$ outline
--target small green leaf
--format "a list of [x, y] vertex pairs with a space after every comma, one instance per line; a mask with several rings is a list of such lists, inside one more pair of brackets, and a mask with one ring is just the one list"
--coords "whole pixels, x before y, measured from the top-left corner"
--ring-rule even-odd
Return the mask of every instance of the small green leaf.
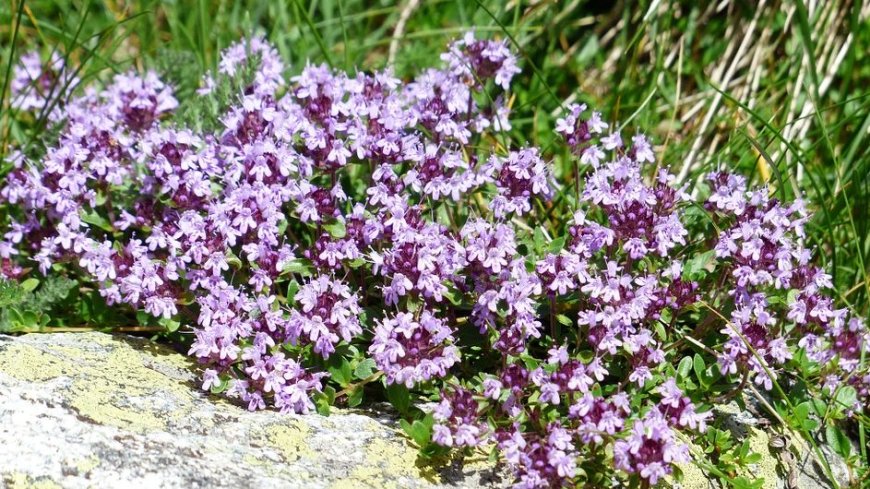
[[336, 220], [331, 223], [322, 225], [323, 227], [333, 238], [338, 239], [343, 239], [346, 235], [346, 228], [345, 223], [339, 220]]
[[89, 224], [93, 225], [107, 232], [114, 232], [115, 230], [111, 223], [105, 218], [93, 211], [89, 211], [80, 215], [82, 221]]
[[417, 298], [413, 296], [408, 296], [406, 304], [406, 309], [410, 312], [416, 313], [422, 306], [422, 301]]
[[684, 279], [693, 280], [699, 280], [706, 276], [706, 274], [715, 268], [715, 250], [710, 250], [700, 254], [686, 261], [683, 267], [683, 271], [682, 275]]
[[351, 408], [359, 406], [362, 402], [363, 398], [364, 390], [363, 386], [359, 386], [354, 389], [348, 394], [347, 403], [348, 407], [352, 407]]
[[451, 281], [445, 281], [444, 284], [447, 290], [442, 294], [454, 305], [461, 305], [462, 301], [462, 295], [459, 291]]
[[546, 243], [546, 239], [540, 227], [536, 227], [534, 231], [533, 236], [534, 244], [536, 251], [541, 252], [545, 249]]
[[137, 324], [141, 326], [145, 326], [149, 324], [154, 317], [142, 310], [137, 310], [136, 313]]
[[334, 402], [335, 400], [336, 392], [335, 390], [332, 386], [328, 386], [323, 389], [323, 392], [326, 397], [326, 399], [329, 403], [331, 406]]
[[678, 366], [677, 372], [681, 378], [687, 378], [692, 369], [693, 365], [693, 359], [687, 356], [683, 358], [680, 362]]
[[22, 320], [22, 325], [26, 328], [39, 328], [40, 324], [39, 318], [35, 312], [27, 310], [29, 311], [25, 311], [21, 314]]
[[412, 427], [411, 423], [404, 419], [400, 419], [400, 425], [403, 430], [407, 435], [412, 437], [413, 439], [412, 432]]
[[403, 419], [400, 423], [403, 430], [420, 448], [421, 450], [425, 450], [431, 443], [431, 433], [434, 420], [431, 414], [427, 414], [422, 420], [414, 420], [412, 424]]
[[424, 423], [419, 420], [415, 420], [412, 426], [412, 436], [417, 444], [424, 448], [428, 444], [431, 439], [431, 428]]
[[753, 453], [755, 452], [747, 454], [743, 459], [744, 464], [755, 464], [759, 463], [762, 459], [763, 458], [761, 454], [759, 453]]
[[826, 438], [828, 443], [837, 454], [847, 459], [851, 455], [852, 445], [847, 435], [839, 428], [832, 424], [827, 426], [826, 431]]
[[745, 477], [741, 476], [733, 479], [734, 480], [729, 481], [732, 487], [736, 489], [759, 489], [764, 486], [765, 478], [756, 478], [751, 480]]
[[158, 322], [159, 325], [163, 326], [166, 331], [170, 333], [174, 332], [178, 330], [180, 326], [180, 322], [175, 320], [171, 318], [167, 319], [168, 318], [161, 318]]
[[812, 412], [820, 417], [824, 417], [828, 410], [828, 404], [821, 399], [812, 399], [810, 401], [812, 405]]
[[350, 364], [346, 358], [335, 355], [334, 354], [330, 359], [330, 365], [327, 369], [331, 376], [331, 378], [343, 387], [347, 386], [352, 380], [352, 369]]
[[709, 377], [706, 372], [706, 366], [704, 361], [700, 354], [695, 353], [693, 360], [693, 369], [697, 378], [702, 386], [707, 387], [709, 384]]
[[836, 396], [836, 401], [837, 407], [843, 409], [847, 409], [851, 408], [857, 399], [857, 393], [854, 387], [850, 386], [844, 386], [839, 389]]
[[549, 246], [549, 251], [554, 254], [558, 254], [564, 246], [568, 235], [564, 235], [552, 241]]
[[399, 412], [403, 414], [407, 413], [410, 407], [411, 398], [409, 390], [403, 384], [392, 384], [386, 387], [386, 395], [388, 400]]
[[288, 303], [295, 304], [295, 298], [296, 294], [300, 288], [299, 283], [294, 279], [288, 284], [287, 289], [287, 295]]
[[20, 287], [26, 292], [31, 292], [36, 289], [40, 282], [37, 278], [29, 278], [20, 283]]
[[561, 324], [566, 326], [570, 326], [574, 323], [573, 322], [569, 317], [563, 314], [558, 314], [556, 317], [557, 321]]
[[210, 392], [213, 394], [220, 394], [224, 392], [228, 389], [230, 383], [228, 376], [221, 376], [219, 384], [211, 387]]
[[373, 370], [375, 369], [376, 365], [374, 360], [370, 358], [366, 358], [358, 364], [354, 370], [354, 376], [358, 379], [362, 380], [367, 378], [373, 375]]
[[322, 392], [315, 393], [314, 398], [317, 413], [324, 416], [330, 415], [330, 408], [334, 401], [336, 392], [331, 386], [326, 386]]
[[809, 403], [805, 402], [797, 405], [794, 409], [795, 416], [799, 419], [805, 419], [809, 414], [812, 406]]
[[654, 325], [654, 329], [656, 333], [656, 334], [661, 341], [666, 341], [667, 339], [667, 332], [663, 324], [662, 323], [657, 321]]
[[539, 365], [539, 361], [527, 353], [522, 353], [520, 358], [523, 362], [528, 370], [535, 370]]
[[309, 261], [297, 258], [289, 261], [282, 264], [280, 270], [282, 274], [298, 274], [304, 277], [312, 275], [312, 268]]
[[235, 255], [232, 251], [228, 250], [226, 253], [225, 258], [227, 262], [232, 268], [237, 269], [242, 269], [242, 263], [239, 257]]

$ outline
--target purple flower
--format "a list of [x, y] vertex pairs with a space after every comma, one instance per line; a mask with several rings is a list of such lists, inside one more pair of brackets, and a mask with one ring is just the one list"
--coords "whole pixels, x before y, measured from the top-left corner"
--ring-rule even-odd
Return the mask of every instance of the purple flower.
[[442, 392], [441, 400], [432, 413], [436, 423], [433, 427], [433, 441], [444, 446], [469, 447], [476, 447], [486, 442], [490, 435], [488, 428], [481, 423], [478, 405], [470, 391], [457, 387], [449, 392]]
[[540, 157], [537, 148], [526, 148], [518, 151], [513, 151], [505, 158], [493, 156], [482, 169], [483, 178], [494, 181], [499, 194], [491, 201], [492, 210], [497, 217], [503, 217], [515, 213], [520, 215], [530, 212], [532, 204], [531, 199], [534, 195], [548, 200], [552, 194], [550, 168]]
[[343, 282], [324, 276], [320, 276], [303, 285], [294, 297], [300, 309], [294, 309], [286, 323], [286, 332], [288, 340], [294, 344], [303, 341], [314, 345], [314, 351], [327, 359], [335, 350], [335, 346], [341, 341], [350, 342], [353, 337], [362, 333], [358, 317], [361, 311], [358, 301], [358, 296]]
[[685, 463], [689, 461], [689, 453], [688, 446], [678, 441], [674, 433], [659, 412], [655, 409], [650, 411], [641, 419], [634, 422], [629, 437], [624, 440], [618, 440], [614, 446], [614, 460], [617, 467], [629, 473], [635, 473], [653, 485], [657, 484], [659, 480], [672, 472], [672, 464]]
[[459, 361], [459, 351], [454, 342], [451, 329], [440, 319], [428, 310], [423, 310], [418, 320], [412, 314], [400, 312], [391, 318], [387, 317], [379, 323], [375, 330], [375, 335], [368, 351], [377, 364], [378, 368], [384, 372], [388, 384], [399, 383], [411, 387], [418, 383], [447, 375], [447, 370]]

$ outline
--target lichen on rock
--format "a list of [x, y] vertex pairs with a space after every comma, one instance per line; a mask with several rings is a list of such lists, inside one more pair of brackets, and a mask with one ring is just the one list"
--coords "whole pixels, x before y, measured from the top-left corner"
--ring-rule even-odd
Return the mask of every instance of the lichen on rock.
[[253, 412], [200, 392], [196, 383], [196, 366], [183, 355], [141, 339], [96, 333], [30, 335], [0, 338], [0, 486], [20, 488], [51, 487], [77, 488], [96, 487], [207, 487], [356, 488], [502, 487], [509, 483], [492, 464], [456, 464], [438, 469], [418, 463], [417, 451], [396, 429], [393, 421], [383, 415], [334, 410], [331, 417], [287, 415], [272, 411]]

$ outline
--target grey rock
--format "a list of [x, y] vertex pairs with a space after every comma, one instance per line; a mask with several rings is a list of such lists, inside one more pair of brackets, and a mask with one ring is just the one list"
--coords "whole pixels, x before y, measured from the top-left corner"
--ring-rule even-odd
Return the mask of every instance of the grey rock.
[[384, 414], [335, 410], [328, 418], [315, 414], [300, 416], [268, 411], [250, 412], [223, 399], [199, 391], [195, 366], [183, 355], [140, 339], [95, 333], [29, 335], [17, 337], [0, 336], [0, 487], [127, 488], [187, 487], [192, 488], [354, 488], [502, 487], [508, 484], [501, 471], [485, 460], [454, 460], [446, 466], [433, 467], [420, 463], [416, 450], [396, 428], [395, 420]]

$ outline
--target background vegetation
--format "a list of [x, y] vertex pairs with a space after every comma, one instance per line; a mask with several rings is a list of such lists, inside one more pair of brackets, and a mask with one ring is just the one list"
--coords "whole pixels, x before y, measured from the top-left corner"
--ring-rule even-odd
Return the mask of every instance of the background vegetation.
[[[204, 71], [215, 66], [221, 49], [241, 36], [263, 32], [297, 71], [306, 63], [326, 63], [349, 70], [380, 68], [390, 64], [403, 76], [432, 63], [447, 42], [472, 27], [480, 33], [510, 39], [523, 56], [523, 77], [515, 83], [513, 140], [547, 147], [553, 138], [553, 120], [566, 101], [584, 101], [602, 111], [611, 120], [623, 120], [646, 130], [664, 150], [663, 159], [692, 189], [699, 176], [718, 166], [738, 168], [757, 182], [769, 182], [789, 197], [804, 193], [815, 213], [809, 236], [834, 279], [841, 301], [868, 315], [870, 231], [870, 65], [861, 61], [870, 48], [870, 1], [840, 1], [681, 2], [656, 0], [637, 2], [442, 0], [393, 2], [364, 0], [282, 1], [93, 1], [5, 0], [0, 7], [0, 83], [9, 80], [8, 61], [33, 47], [68, 54], [84, 81], [135, 64], [160, 71], [176, 84], [181, 101], [195, 90]], [[21, 141], [38, 144], [45, 120], [20, 121], [3, 99], [0, 121], [0, 155]]]

